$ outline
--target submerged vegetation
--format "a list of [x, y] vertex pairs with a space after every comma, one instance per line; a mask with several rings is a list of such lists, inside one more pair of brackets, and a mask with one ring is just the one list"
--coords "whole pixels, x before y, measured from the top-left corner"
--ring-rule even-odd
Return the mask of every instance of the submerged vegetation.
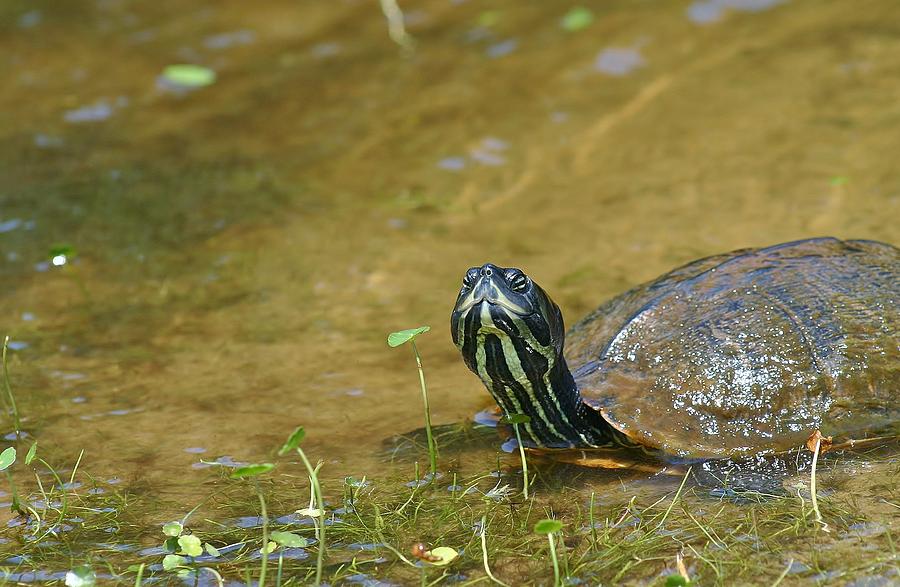
[[[744, 489], [724, 479], [712, 484], [688, 470], [684, 477], [664, 476], [639, 484], [640, 475], [548, 464], [536, 468], [531, 494], [513, 489], [521, 461], [508, 457], [497, 471], [460, 471], [459, 461], [472, 437], [468, 426], [444, 433], [443, 473], [420, 482], [417, 465], [402, 456], [419, 448], [405, 443], [392, 451], [394, 466], [380, 477], [322, 478], [322, 460], [314, 466], [301, 446], [306, 431], [298, 426], [277, 453], [283, 457], [296, 454], [300, 463], [262, 463], [218, 468], [208, 498], [176, 520], [159, 519], [159, 504], [136, 486], [94, 479], [79, 470], [80, 454], [69, 471], [38, 456], [36, 443], [31, 443], [22, 467], [16, 468], [16, 449], [12, 445], [0, 454], [0, 469], [15, 470], [17, 483], [28, 492], [13, 503], [0, 546], [0, 571], [7, 582], [64, 582], [72, 587], [112, 579], [138, 585], [171, 577], [188, 583], [221, 585], [233, 581], [273, 585], [342, 584], [469, 584], [487, 580], [497, 585], [538, 584], [616, 584], [701, 585], [823, 583], [861, 578], [890, 581], [898, 575], [898, 563], [893, 524], [900, 502], [895, 483], [900, 469], [890, 446], [868, 452], [863, 462], [845, 457], [823, 457], [827, 490], [817, 503], [810, 501], [808, 463], [799, 457], [797, 471], [772, 492]], [[851, 471], [876, 464], [883, 470], [881, 487], [853, 488]], [[867, 557], [847, 557], [847, 552], [865, 550]], [[306, 473], [306, 480], [298, 482], [296, 464]], [[415, 473], [415, 483], [398, 475]]]

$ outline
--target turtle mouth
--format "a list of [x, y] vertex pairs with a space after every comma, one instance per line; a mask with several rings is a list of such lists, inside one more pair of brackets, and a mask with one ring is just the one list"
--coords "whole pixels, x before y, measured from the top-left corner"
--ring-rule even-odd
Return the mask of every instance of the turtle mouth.
[[486, 303], [492, 306], [500, 307], [521, 317], [532, 314], [533, 310], [518, 304], [509, 297], [504, 291], [505, 288], [501, 287], [490, 278], [482, 278], [467, 294], [458, 300], [455, 310], [464, 314], [479, 304]]

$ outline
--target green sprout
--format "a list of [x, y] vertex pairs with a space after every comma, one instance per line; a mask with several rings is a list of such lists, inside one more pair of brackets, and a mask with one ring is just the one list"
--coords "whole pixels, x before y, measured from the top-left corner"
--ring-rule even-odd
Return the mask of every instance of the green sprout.
[[519, 423], [526, 423], [530, 422], [530, 417], [524, 414], [508, 414], [500, 419], [500, 423], [512, 424], [517, 441], [523, 472], [523, 494], [526, 501], [529, 497], [529, 481], [526, 457], [524, 447], [522, 443], [519, 427]]
[[[268, 544], [268, 520], [265, 500], [256, 477], [273, 469], [275, 465], [271, 463], [262, 463], [258, 464], [252, 464], [237, 468], [231, 473], [230, 478], [235, 479], [251, 478], [254, 482], [254, 486], [260, 503], [262, 526], [262, 543], [265, 548]], [[265, 585], [268, 557], [265, 553], [261, 558], [261, 564], [259, 581], [259, 585]]]
[[310, 505], [307, 509], [297, 512], [312, 517], [316, 523], [316, 537], [318, 542], [315, 586], [321, 585], [324, 562], [324, 556], [326, 547], [325, 534], [325, 506], [320, 483], [318, 477], [318, 472], [322, 462], [318, 463], [316, 467], [312, 466], [300, 445], [305, 436], [304, 428], [298, 426], [280, 449], [278, 454], [282, 456], [293, 450], [298, 453], [307, 471], [310, 480], [311, 494]]
[[7, 358], [8, 345], [10, 338], [7, 334], [4, 339], [2, 350], [2, 362], [4, 385], [7, 400], [14, 419], [15, 431], [16, 437], [19, 438], [21, 429], [20, 418], [13, 393], [11, 388], [8, 369]]
[[420, 335], [430, 330], [430, 326], [421, 326], [421, 327], [394, 332], [388, 335], [387, 342], [390, 347], [397, 347], [407, 342], [411, 344], [414, 352], [417, 364], [424, 406], [425, 418], [425, 424], [430, 463], [431, 479], [433, 480], [437, 473], [437, 448], [433, 437], [426, 385], [420, 356], [415, 343], [415, 338]]
[[544, 534], [548, 537], [550, 552], [554, 570], [554, 586], [562, 585], [560, 578], [560, 573], [558, 559], [556, 549], [556, 543], [554, 535], [562, 529], [563, 525], [560, 521], [552, 519], [542, 519], [535, 524], [534, 528], [534, 532], [538, 534]]

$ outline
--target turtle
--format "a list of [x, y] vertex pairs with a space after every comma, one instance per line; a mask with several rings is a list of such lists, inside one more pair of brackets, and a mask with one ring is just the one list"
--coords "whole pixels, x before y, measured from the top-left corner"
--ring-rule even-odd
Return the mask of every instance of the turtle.
[[734, 251], [690, 262], [605, 302], [566, 332], [560, 308], [530, 276], [520, 269], [488, 263], [467, 269], [451, 315], [451, 335], [467, 367], [480, 378], [503, 414], [519, 417], [522, 442], [533, 451], [564, 456], [561, 460], [593, 466], [626, 466], [642, 461], [609, 457], [636, 449], [668, 463], [740, 458], [782, 453], [802, 446], [817, 434], [835, 438], [833, 447], [844, 447], [871, 438], [888, 438], [900, 415], [900, 249], [883, 242], [822, 237]]

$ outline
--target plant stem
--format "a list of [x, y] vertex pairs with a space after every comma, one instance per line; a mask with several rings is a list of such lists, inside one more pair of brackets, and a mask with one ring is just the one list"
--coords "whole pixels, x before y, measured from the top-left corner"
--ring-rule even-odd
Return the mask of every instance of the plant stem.
[[316, 470], [312, 466], [301, 447], [297, 447], [297, 451], [301, 458], [309, 476], [317, 502], [317, 507], [319, 515], [319, 537], [317, 557], [316, 576], [315, 585], [319, 586], [321, 583], [323, 568], [324, 555], [326, 547], [325, 534], [325, 518], [324, 520], [325, 506], [321, 489]]
[[529, 497], [529, 481], [526, 457], [520, 434], [518, 423], [513, 423], [513, 426], [517, 441], [523, 472], [523, 494], [526, 501]]
[[426, 431], [430, 461], [431, 479], [434, 480], [437, 472], [437, 450], [432, 432], [429, 406], [422, 362], [414, 340], [411, 343], [416, 359], [419, 375], [424, 405]]
[[7, 364], [7, 351], [9, 339], [10, 338], [7, 334], [4, 339], [2, 351], [2, 362], [4, 383], [7, 396], [10, 404], [14, 419], [16, 437], [19, 438], [21, 428], [19, 415], [9, 380], [9, 376]]
[[145, 563], [141, 563], [139, 567], [138, 568], [136, 577], [135, 582], [135, 587], [141, 587], [143, 572], [145, 567]]
[[595, 492], [592, 491], [591, 495], [589, 513], [589, 522], [591, 530], [592, 542], [592, 549], [596, 551], [597, 539], [597, 533], [594, 518]]
[[264, 587], [265, 585], [268, 557], [268, 523], [266, 506], [264, 498], [258, 482], [255, 478], [254, 483], [259, 500], [261, 509], [263, 544], [261, 552], [261, 565], [259, 583], [259, 587]]
[[508, 585], [494, 576], [491, 571], [489, 565], [486, 541], [486, 516], [483, 516], [481, 522], [480, 533], [481, 545], [483, 557], [483, 563], [486, 574], [492, 581], [504, 587], [509, 587]]
[[553, 563], [554, 573], [554, 585], [558, 586], [561, 585], [559, 567], [557, 557], [554, 533], [550, 532], [546, 535], [548, 535], [548, 539], [550, 548], [551, 558]]
[[816, 477], [817, 462], [820, 450], [821, 440], [821, 435], [817, 435], [814, 453], [812, 460], [811, 466], [810, 489], [812, 505], [815, 516], [816, 522], [820, 524], [824, 532], [829, 532], [828, 526], [823, 520], [819, 509], [817, 500]]

